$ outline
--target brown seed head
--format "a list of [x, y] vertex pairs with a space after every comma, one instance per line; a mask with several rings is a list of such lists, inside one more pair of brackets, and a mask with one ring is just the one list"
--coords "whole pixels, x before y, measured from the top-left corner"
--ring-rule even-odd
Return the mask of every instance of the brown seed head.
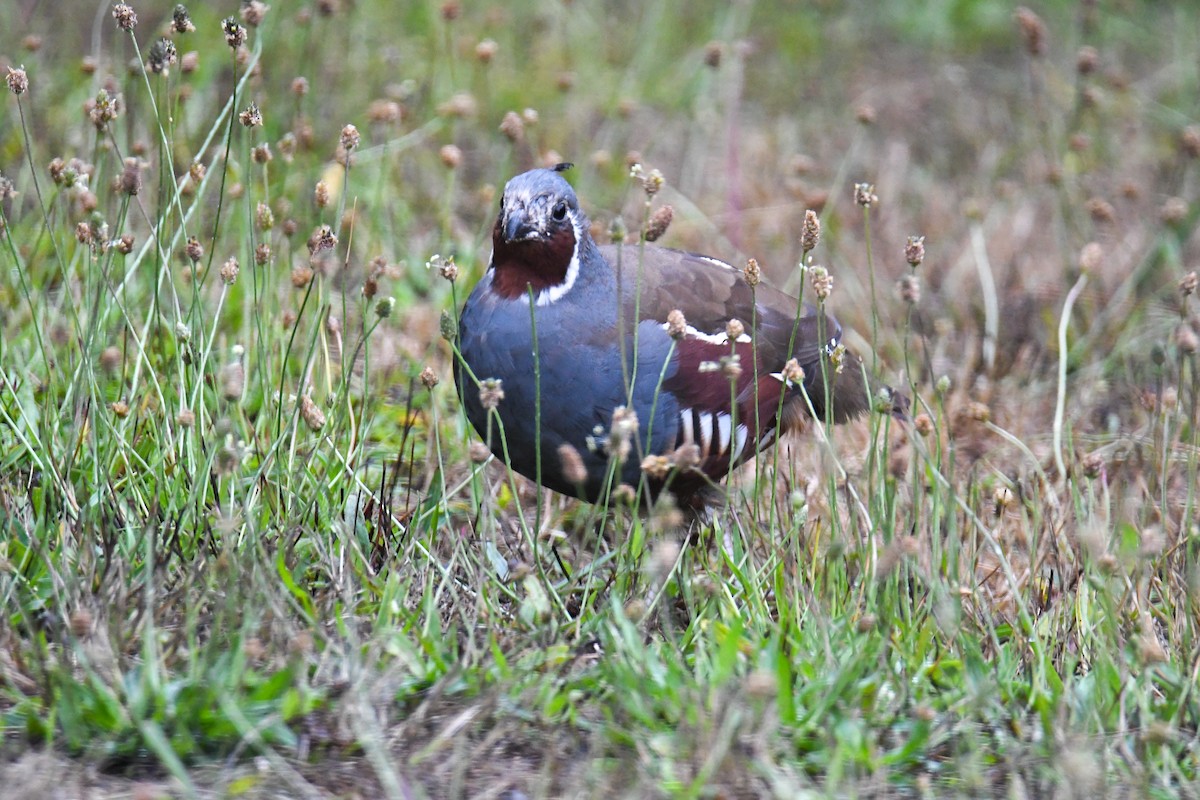
[[299, 398], [299, 406], [300, 414], [302, 418], [311, 430], [318, 431], [323, 428], [326, 422], [326, 416], [307, 393]]
[[275, 223], [275, 219], [274, 214], [270, 206], [262, 202], [258, 202], [256, 206], [256, 213], [255, 215], [257, 228], [261, 231], [266, 231], [272, 229]]
[[260, 242], [255, 249], [254, 259], [257, 266], [264, 266], [270, 261], [272, 254], [272, 250], [270, 244], [266, 242]]
[[172, 27], [178, 33], [187, 33], [194, 32], [195, 28], [194, 24], [190, 18], [188, 10], [186, 6], [182, 4], [177, 4], [174, 9], [172, 20]]
[[428, 365], [424, 367], [419, 376], [420, 381], [427, 389], [432, 389], [440, 382], [436, 372]]
[[319, 225], [314, 230], [307, 241], [307, 245], [310, 255], [314, 257], [327, 250], [332, 250], [336, 245], [338, 240], [332, 229], [329, 225]]
[[164, 75], [168, 74], [171, 66], [177, 62], [177, 51], [175, 45], [171, 40], [164, 37], [157, 40], [151, 46], [147, 56], [147, 65], [153, 74]]
[[865, 208], [869, 208], [874, 204], [878, 203], [879, 198], [875, 193], [875, 188], [872, 184], [864, 183], [857, 183], [854, 188], [854, 195], [856, 204]]
[[265, 17], [270, 6], [258, 0], [242, 0], [242, 4], [240, 10], [240, 15], [243, 22], [252, 27], [258, 27]]
[[125, 400], [118, 400], [110, 403], [110, 409], [117, 418], [126, 418], [130, 412], [130, 406]]
[[92, 124], [99, 131], [105, 131], [109, 122], [117, 118], [120, 111], [120, 96], [101, 88], [94, 99], [88, 101], [85, 105], [85, 109]]
[[505, 115], [499, 127], [500, 132], [506, 136], [510, 141], [515, 142], [520, 141], [524, 136], [525, 124], [522, 118], [514, 111], [508, 111]]
[[1078, 50], [1076, 60], [1076, 67], [1079, 74], [1083, 75], [1087, 75], [1091, 74], [1097, 70], [1100, 64], [1100, 58], [1099, 53], [1095, 47], [1085, 45]]
[[745, 333], [745, 328], [743, 323], [739, 320], [735, 318], [727, 321], [726, 331], [727, 341], [731, 343], [737, 342]]
[[782, 377], [787, 384], [797, 385], [803, 382], [806, 374], [796, 358], [790, 358], [785, 364], [781, 372]]
[[1023, 39], [1026, 51], [1032, 56], [1037, 57], [1043, 55], [1046, 49], [1046, 30], [1043, 22], [1038, 15], [1028, 8], [1021, 6], [1015, 13], [1015, 19]]
[[1080, 465], [1084, 475], [1090, 479], [1096, 479], [1102, 474], [1105, 464], [1103, 456], [1096, 452], [1092, 452], [1084, 455], [1080, 461]]
[[635, 411], [625, 406], [619, 406], [613, 411], [608, 444], [609, 455], [615, 458], [620, 463], [626, 461], [632, 448], [633, 441], [636, 437], [639, 425], [638, 419]]
[[476, 57], [482, 64], [489, 64], [498, 52], [499, 46], [492, 38], [486, 38], [477, 43], [475, 50]]
[[14, 95], [20, 96], [28, 90], [28, 79], [26, 71], [23, 67], [14, 68], [10, 66], [7, 71], [6, 82], [9, 89]]
[[1188, 214], [1189, 208], [1187, 201], [1181, 197], [1171, 197], [1165, 201], [1160, 211], [1160, 219], [1166, 224], [1174, 226], [1183, 223], [1186, 219]]
[[241, 398], [245, 384], [245, 372], [242, 362], [243, 351], [240, 345], [233, 348], [233, 359], [222, 368], [219, 381], [223, 398], [230, 401], [235, 401]]
[[926, 437], [933, 433], [935, 427], [932, 418], [927, 414], [923, 413], [918, 415], [914, 419], [914, 427], [919, 435]]
[[312, 268], [304, 265], [297, 265], [292, 269], [290, 277], [291, 282], [294, 288], [299, 289], [304, 289], [310, 284], [314, 276], [314, 272]]
[[491, 410], [496, 408], [505, 396], [501, 379], [491, 378], [482, 380], [479, 392], [480, 403], [485, 410]]
[[742, 270], [747, 284], [753, 287], [757, 286], [761, 280], [761, 269], [759, 264], [755, 258], [748, 259], [746, 267]]
[[461, 165], [463, 158], [463, 154], [461, 149], [455, 145], [448, 144], [441, 147], [439, 151], [439, 156], [444, 166], [450, 169], [456, 169]]
[[124, 3], [116, 3], [112, 8], [112, 16], [121, 30], [128, 32], [132, 31], [137, 24], [137, 16], [133, 9], [128, 5]]
[[715, 41], [711, 41], [705, 45], [703, 58], [705, 65], [713, 69], [717, 69], [720, 65], [723, 53], [723, 46], [721, 42]]
[[491, 451], [483, 442], [475, 441], [470, 444], [468, 452], [469, 458], [473, 463], [480, 464], [486, 462], [491, 456]]
[[349, 152], [359, 147], [361, 141], [361, 137], [359, 132], [355, 125], [351, 124], [346, 124], [343, 128], [340, 135], [340, 144], [343, 149]]
[[324, 208], [329, 204], [331, 197], [328, 184], [323, 180], [319, 180], [316, 184], [314, 191], [314, 198], [316, 205], [320, 208]]
[[270, 162], [273, 158], [269, 143], [263, 142], [258, 144], [253, 148], [251, 153], [253, 161], [258, 164], [265, 164]]
[[672, 464], [666, 456], [660, 455], [649, 455], [644, 458], [640, 465], [641, 470], [651, 479], [660, 481], [665, 479], [669, 475], [672, 468]]
[[441, 277], [450, 282], [454, 282], [458, 276], [459, 270], [452, 255], [446, 259], [439, 255], [435, 254], [429, 265], [436, 267]]
[[1096, 242], [1090, 242], [1082, 248], [1079, 258], [1079, 266], [1081, 270], [1086, 273], [1094, 273], [1101, 267], [1104, 261], [1104, 251], [1103, 246]]
[[91, 245], [95, 243], [95, 233], [92, 226], [86, 221], [80, 221], [75, 228], [75, 237], [80, 244]]
[[1196, 269], [1192, 270], [1181, 278], [1178, 285], [1179, 290], [1183, 297], [1187, 297], [1196, 292], [1199, 281]]
[[247, 30], [232, 17], [227, 17], [222, 22], [222, 29], [227, 45], [232, 49], [236, 50], [242, 46], [245, 42], [247, 37]]
[[116, 243], [116, 248], [118, 252], [124, 255], [130, 254], [134, 248], [135, 243], [135, 239], [133, 235], [128, 233], [122, 235]]
[[257, 127], [263, 125], [263, 118], [257, 104], [252, 102], [244, 111], [239, 114], [239, 120], [242, 125], [246, 127]]
[[687, 324], [685, 316], [682, 311], [678, 309], [674, 309], [667, 315], [667, 324], [666, 328], [668, 333], [672, 338], [677, 340], [685, 336]]
[[821, 232], [821, 225], [820, 220], [815, 211], [810, 209], [805, 211], [804, 223], [802, 229], [801, 240], [802, 252], [806, 254], [815, 249], [819, 243]]
[[565, 442], [558, 447], [558, 454], [563, 476], [571, 483], [578, 486], [584, 483], [587, 478], [587, 471], [580, 453], [576, 447]]
[[822, 266], [814, 266], [809, 268], [810, 281], [814, 291], [819, 300], [826, 300], [829, 296], [831, 292], [833, 284], [833, 280], [827, 269]]
[[446, 101], [438, 106], [437, 111], [442, 116], [461, 118], [467, 118], [475, 115], [478, 107], [477, 101], [471, 94], [463, 92], [454, 95]]
[[231, 256], [222, 266], [220, 270], [220, 275], [223, 282], [227, 285], [231, 285], [236, 282], [240, 271], [240, 266], [236, 257]]
[[1195, 159], [1200, 158], [1200, 126], [1193, 125], [1185, 128], [1180, 135], [1180, 146], [1184, 153], [1189, 157]]
[[919, 266], [923, 262], [925, 255], [925, 236], [909, 236], [904, 251], [904, 256], [907, 263], [913, 267]]
[[204, 249], [200, 242], [196, 236], [190, 236], [185, 247], [185, 252], [190, 261], [194, 264], [198, 262], [204, 255]]
[[137, 195], [140, 191], [142, 185], [141, 172], [141, 164], [137, 158], [125, 158], [123, 164], [123, 169], [119, 181], [120, 191], [125, 194], [132, 196]]
[[898, 291], [901, 298], [907, 305], [914, 305], [919, 303], [921, 295], [920, 284], [918, 279], [915, 275], [907, 274], [900, 278], [898, 282]]
[[661, 238], [666, 232], [673, 219], [673, 207], [670, 205], [664, 205], [656, 210], [651, 216], [646, 227], [645, 236], [646, 241], [653, 242]]
[[1115, 221], [1116, 213], [1115, 209], [1112, 204], [1100, 197], [1092, 197], [1086, 203], [1086, 208], [1094, 221], [1098, 223], [1111, 223]]

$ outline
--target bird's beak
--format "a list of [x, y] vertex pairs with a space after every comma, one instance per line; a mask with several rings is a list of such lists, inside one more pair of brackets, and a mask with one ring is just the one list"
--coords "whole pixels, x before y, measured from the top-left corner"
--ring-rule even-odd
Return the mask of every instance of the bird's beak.
[[541, 234], [537, 227], [530, 222], [527, 211], [524, 207], [518, 206], [517, 207], [505, 210], [502, 225], [505, 240], [510, 243], [538, 238]]

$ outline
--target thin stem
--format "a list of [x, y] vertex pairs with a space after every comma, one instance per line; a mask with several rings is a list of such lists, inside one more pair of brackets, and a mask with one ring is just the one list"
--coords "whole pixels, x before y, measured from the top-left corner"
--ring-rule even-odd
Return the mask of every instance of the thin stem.
[[1065, 481], [1067, 474], [1062, 450], [1066, 392], [1068, 358], [1067, 335], [1073, 306], [1085, 287], [1087, 280], [1087, 273], [1081, 273], [1066, 298], [1058, 329], [1058, 342], [1059, 356], [1057, 398], [1053, 429], [1053, 447], [1056, 467], [1061, 478]]

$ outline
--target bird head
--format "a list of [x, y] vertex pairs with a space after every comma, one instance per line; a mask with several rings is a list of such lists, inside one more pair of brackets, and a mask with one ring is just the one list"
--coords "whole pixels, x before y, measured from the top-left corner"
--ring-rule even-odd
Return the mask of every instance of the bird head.
[[506, 184], [493, 232], [492, 266], [495, 270], [493, 289], [504, 297], [513, 298], [526, 295], [531, 285], [540, 305], [553, 302], [570, 288], [578, 274], [580, 245], [588, 235], [588, 220], [580, 208], [574, 190], [561, 174], [570, 164], [561, 164], [551, 169], [535, 169], [516, 176]]

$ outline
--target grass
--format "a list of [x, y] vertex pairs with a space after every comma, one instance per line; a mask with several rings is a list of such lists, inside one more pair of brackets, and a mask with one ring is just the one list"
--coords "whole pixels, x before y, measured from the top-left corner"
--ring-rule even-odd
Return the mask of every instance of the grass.
[[[359, 1], [272, 9], [237, 51], [227, 46], [218, 9], [192, 7], [195, 32], [171, 33], [179, 61], [163, 75], [148, 70], [173, 6], [137, 4], [138, 26], [124, 33], [104, 5], [79, 15], [59, 4], [9, 3], [0, 12], [0, 73], [24, 64], [29, 86], [0, 113], [0, 170], [17, 194], [3, 193], [0, 241], [0, 706], [5, 784], [24, 796], [162, 797], [1025, 796], [1192, 797], [1199, 777], [1196, 306], [1177, 286], [1197, 262], [1196, 32], [1186, 9], [1155, 3], [1041, 5], [1032, 18], [999, 3], [687, 4], [403, 5]], [[804, 210], [820, 211], [822, 239], [810, 256], [835, 278], [829, 303], [871, 365], [914, 398], [913, 424], [877, 417], [794, 441], [733, 477], [729, 496], [688, 546], [673, 514], [600, 511], [534, 489], [479, 453], [455, 400], [444, 328], [483, 269], [499, 186], [524, 167], [574, 159], [573, 182], [601, 232], [620, 214], [644, 225], [652, 213], [627, 163], [659, 167], [676, 215], [663, 244], [760, 261], [769, 280], [797, 292]], [[82, 109], [102, 91], [119, 98], [116, 116], [95, 126]], [[888, 288], [910, 272], [921, 289], [907, 304]], [[925, 235], [925, 262], [905, 264], [908, 236]], [[860, 180], [882, 198], [867, 211], [853, 203]], [[447, 282], [434, 267], [453, 254], [459, 276]], [[255, 103], [262, 125], [240, 122]]]

